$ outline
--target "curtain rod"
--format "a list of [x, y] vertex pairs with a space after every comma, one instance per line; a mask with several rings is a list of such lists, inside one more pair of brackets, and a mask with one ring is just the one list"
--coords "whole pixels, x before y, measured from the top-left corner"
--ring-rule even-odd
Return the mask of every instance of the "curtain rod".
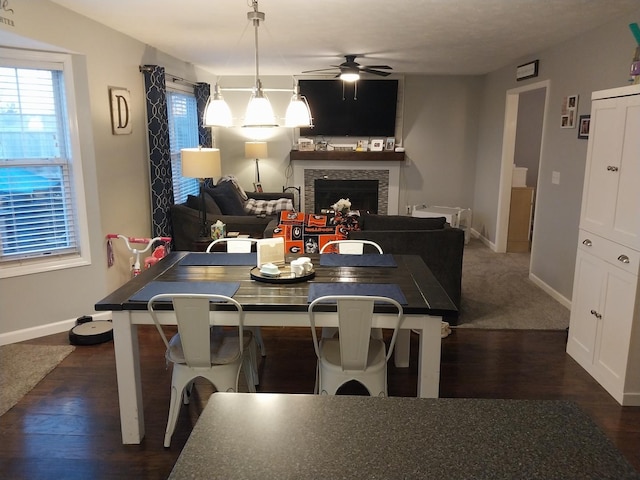
[[[199, 84], [196, 82], [194, 82], [183, 78], [165, 71], [165, 77], [170, 77], [173, 82], [180, 82], [188, 84], [192, 86], [196, 86]], [[139, 66], [139, 70], [140, 72], [147, 71], [151, 71], [152, 69], [151, 67], [147, 66], [141, 66], [143, 65]]]

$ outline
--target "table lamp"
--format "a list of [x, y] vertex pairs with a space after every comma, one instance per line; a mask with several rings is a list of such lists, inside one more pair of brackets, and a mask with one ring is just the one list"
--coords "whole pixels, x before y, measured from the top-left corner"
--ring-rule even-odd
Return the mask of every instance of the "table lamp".
[[219, 178], [221, 175], [221, 167], [220, 150], [216, 148], [199, 148], [191, 148], [181, 149], [181, 158], [182, 176], [199, 179], [201, 209], [200, 216], [200, 237], [206, 238], [210, 238], [210, 232], [207, 231], [205, 202], [204, 193], [204, 180], [207, 178]]
[[254, 142], [245, 142], [245, 158], [251, 158], [255, 159], [256, 169], [256, 182], [260, 184], [259, 162], [259, 158], [267, 158], [268, 156], [267, 142], [252, 141]]

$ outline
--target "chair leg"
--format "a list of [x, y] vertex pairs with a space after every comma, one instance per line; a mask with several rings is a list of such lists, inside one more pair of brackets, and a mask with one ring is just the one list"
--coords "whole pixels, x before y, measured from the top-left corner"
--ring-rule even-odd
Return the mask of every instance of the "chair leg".
[[260, 327], [251, 327], [251, 329], [254, 335], [256, 342], [260, 349], [261, 355], [261, 356], [265, 357], [266, 355], [266, 347], [261, 334], [261, 330]]
[[178, 416], [180, 409], [180, 402], [181, 392], [178, 392], [176, 386], [172, 385], [171, 390], [170, 404], [169, 411], [168, 419], [166, 428], [164, 440], [164, 447], [168, 448], [170, 445], [172, 435], [175, 429], [176, 424]]

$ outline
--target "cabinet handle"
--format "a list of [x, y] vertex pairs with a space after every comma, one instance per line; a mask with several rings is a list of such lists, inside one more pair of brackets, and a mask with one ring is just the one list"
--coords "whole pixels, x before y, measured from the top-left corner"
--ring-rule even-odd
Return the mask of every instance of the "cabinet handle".
[[629, 264], [630, 262], [630, 260], [628, 256], [624, 255], [620, 255], [618, 258], [618, 260], [625, 264]]
[[614, 166], [607, 166], [607, 170], [612, 172], [616, 172], [618, 171], [618, 167]]
[[602, 317], [603, 316], [596, 311], [592, 309], [590, 312], [592, 315], [595, 315], [597, 319], [601, 319]]
[[586, 247], [591, 247], [592, 245], [592, 241], [590, 239], [586, 239], [582, 241], [583, 245], [588, 246]]

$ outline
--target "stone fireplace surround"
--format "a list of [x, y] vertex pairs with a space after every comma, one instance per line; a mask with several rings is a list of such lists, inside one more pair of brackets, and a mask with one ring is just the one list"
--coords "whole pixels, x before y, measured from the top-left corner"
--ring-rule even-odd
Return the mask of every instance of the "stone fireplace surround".
[[301, 186], [301, 210], [305, 212], [314, 212], [314, 180], [319, 179], [345, 179], [352, 180], [367, 179], [378, 180], [378, 214], [399, 214], [399, 188], [401, 161], [368, 161], [365, 157], [361, 160], [292, 160], [293, 174], [293, 186]]

